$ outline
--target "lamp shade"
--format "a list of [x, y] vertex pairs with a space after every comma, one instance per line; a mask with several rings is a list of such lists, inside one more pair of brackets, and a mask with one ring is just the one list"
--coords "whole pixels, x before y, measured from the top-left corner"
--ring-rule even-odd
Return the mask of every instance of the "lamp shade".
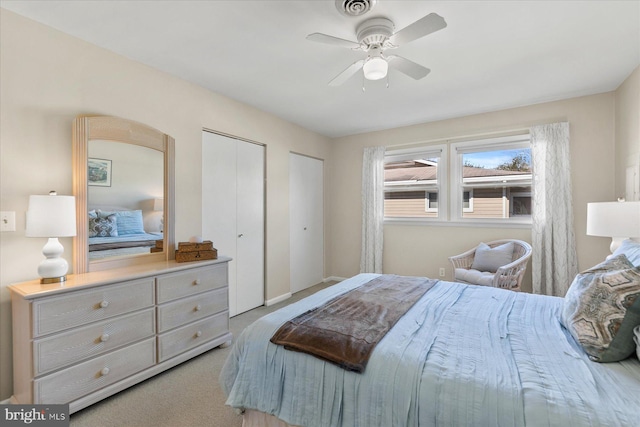
[[162, 198], [155, 198], [153, 201], [153, 210], [156, 211], [163, 211], [164, 209], [164, 199]]
[[634, 201], [632, 202], [610, 202], [588, 203], [587, 210], [587, 235], [609, 237], [632, 238], [640, 237], [640, 201]]
[[31, 195], [29, 199], [29, 205], [26, 217], [26, 230], [25, 235], [28, 237], [67, 237], [76, 235], [76, 216], [75, 197], [71, 196], [61, 196], [53, 194], [54, 195]]

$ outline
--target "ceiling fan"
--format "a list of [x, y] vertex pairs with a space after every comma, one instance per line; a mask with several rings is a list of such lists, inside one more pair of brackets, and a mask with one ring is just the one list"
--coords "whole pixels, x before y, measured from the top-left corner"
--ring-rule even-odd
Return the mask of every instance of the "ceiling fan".
[[445, 19], [435, 13], [431, 13], [395, 33], [393, 21], [382, 17], [369, 19], [361, 23], [356, 30], [357, 42], [319, 33], [314, 33], [307, 36], [307, 40], [368, 52], [367, 58], [356, 61], [329, 82], [329, 86], [339, 86], [362, 69], [366, 80], [378, 80], [387, 76], [389, 66], [417, 80], [424, 78], [431, 70], [401, 56], [384, 54], [387, 49], [393, 49], [412, 41], [447, 27]]

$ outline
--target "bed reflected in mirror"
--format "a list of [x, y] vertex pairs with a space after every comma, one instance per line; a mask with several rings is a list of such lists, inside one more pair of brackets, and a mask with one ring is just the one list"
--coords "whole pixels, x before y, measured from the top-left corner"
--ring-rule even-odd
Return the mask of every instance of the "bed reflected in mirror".
[[155, 149], [113, 141], [101, 140], [93, 140], [89, 142], [88, 157], [88, 185], [87, 198], [89, 260], [102, 259], [110, 257], [162, 252], [163, 228], [164, 170], [163, 153]]

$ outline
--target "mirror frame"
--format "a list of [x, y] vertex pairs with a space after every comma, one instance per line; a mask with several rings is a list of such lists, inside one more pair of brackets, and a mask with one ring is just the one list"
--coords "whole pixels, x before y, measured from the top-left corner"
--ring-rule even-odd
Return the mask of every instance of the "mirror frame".
[[[174, 259], [175, 238], [174, 234], [175, 196], [175, 142], [172, 137], [146, 125], [129, 120], [111, 116], [79, 116], [74, 120], [72, 149], [73, 155], [73, 192], [76, 198], [77, 234], [73, 239], [73, 257], [75, 274], [104, 270], [154, 262], [167, 261]], [[151, 148], [164, 153], [164, 203], [163, 252], [116, 257], [90, 261], [88, 257], [88, 146], [90, 140], [109, 140]]]

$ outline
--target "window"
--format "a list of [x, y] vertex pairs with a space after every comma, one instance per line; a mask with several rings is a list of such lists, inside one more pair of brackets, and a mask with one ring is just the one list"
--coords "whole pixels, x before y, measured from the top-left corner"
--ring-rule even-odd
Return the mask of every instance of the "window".
[[517, 216], [531, 217], [531, 200], [531, 191], [526, 191], [521, 193], [515, 192], [511, 192], [510, 207], [510, 216], [514, 217]]
[[468, 189], [470, 190], [463, 191], [463, 197], [462, 202], [463, 212], [473, 212], [473, 189]]
[[472, 141], [452, 142], [445, 145], [429, 146], [405, 150], [388, 150], [385, 159], [385, 219], [393, 221], [411, 220], [430, 221], [449, 221], [470, 223], [505, 222], [524, 224], [531, 222], [532, 166], [529, 134]]
[[452, 171], [451, 182], [452, 200], [452, 220], [489, 220], [530, 221], [531, 205], [532, 164], [529, 137], [529, 135], [476, 141], [455, 143], [451, 145]]
[[429, 212], [437, 212], [438, 210], [438, 193], [436, 192], [427, 192], [426, 203], [426, 211]]
[[426, 149], [423, 147], [420, 151], [412, 150], [397, 150], [389, 152], [385, 157], [385, 199], [384, 204], [385, 218], [446, 219], [446, 209], [443, 209], [443, 196], [441, 192], [441, 186], [442, 178], [446, 172], [446, 146], [431, 146]]

